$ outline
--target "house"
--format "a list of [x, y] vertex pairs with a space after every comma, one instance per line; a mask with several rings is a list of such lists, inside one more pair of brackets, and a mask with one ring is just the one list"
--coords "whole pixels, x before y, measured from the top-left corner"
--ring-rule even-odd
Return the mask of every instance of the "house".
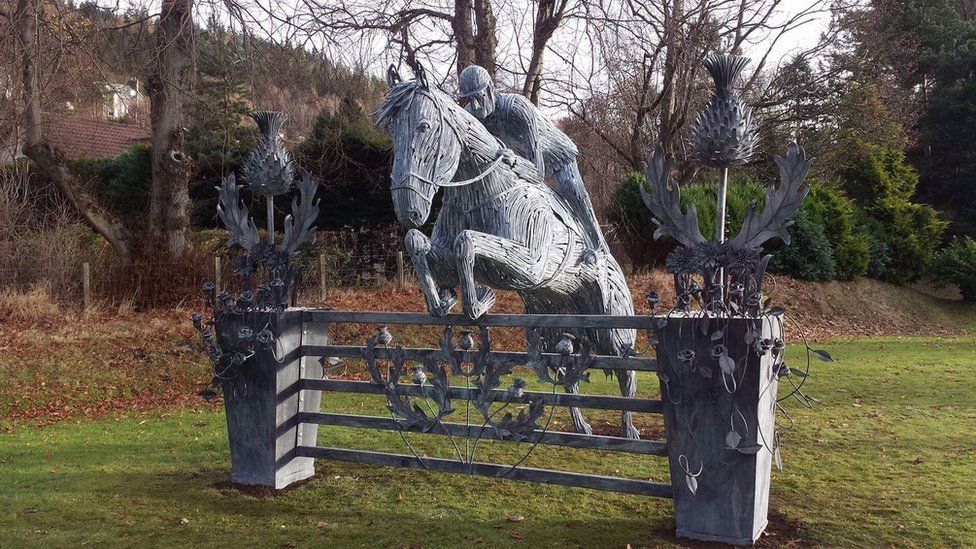
[[111, 121], [93, 120], [77, 117], [66, 117], [50, 122], [45, 135], [52, 146], [63, 151], [69, 159], [85, 157], [106, 158], [113, 158], [134, 144], [151, 142], [150, 130], [137, 125]]
[[[138, 80], [131, 80], [126, 83], [105, 83], [101, 85], [103, 92], [98, 100], [84, 105], [75, 105], [67, 101], [59, 112], [49, 112], [44, 117], [44, 135], [52, 146], [63, 151], [69, 159], [85, 157], [113, 158], [135, 143], [150, 143], [151, 134], [148, 128], [148, 100], [140, 88]], [[7, 131], [0, 131], [0, 164], [23, 158], [23, 128], [16, 127], [18, 120]]]

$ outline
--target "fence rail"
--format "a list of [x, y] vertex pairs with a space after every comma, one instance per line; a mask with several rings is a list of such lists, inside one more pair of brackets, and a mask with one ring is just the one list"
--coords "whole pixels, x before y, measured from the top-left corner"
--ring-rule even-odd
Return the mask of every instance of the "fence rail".
[[[657, 371], [656, 358], [542, 352], [540, 341], [521, 351], [491, 350], [489, 327], [576, 330], [649, 328], [658, 317], [638, 316], [498, 314], [473, 320], [461, 314], [435, 318], [423, 313], [338, 311], [315, 309], [288, 309], [276, 325], [285, 327], [272, 360], [290, 370], [288, 375], [266, 373], [278, 387], [275, 397], [279, 412], [286, 401], [293, 411], [276, 417], [278, 444], [275, 456], [279, 456], [283, 441], [297, 459], [326, 459], [555, 484], [669, 498], [673, 495], [671, 483], [526, 467], [522, 465], [537, 445], [629, 453], [646, 456], [668, 456], [668, 442], [549, 430], [552, 413], [558, 408], [592, 409], [628, 413], [663, 414], [664, 405], [660, 399], [575, 393], [586, 368]], [[380, 335], [395, 325], [479, 327], [477, 348], [461, 350], [451, 342], [439, 349], [418, 347], [392, 348], [374, 338], [362, 345], [329, 342], [337, 324], [375, 325]], [[318, 426], [398, 432], [413, 455], [333, 447], [318, 431]], [[384, 396], [392, 416], [326, 412], [318, 409], [324, 392]], [[513, 465], [487, 463], [476, 458], [477, 443], [461, 452], [457, 437], [470, 441], [482, 439], [522, 443], [519, 447], [528, 451]], [[449, 437], [458, 456], [454, 458], [420, 456], [405, 437], [407, 433]], [[502, 376], [519, 377], [512, 368], [532, 362], [535, 373], [549, 372], [551, 391], [503, 388]], [[366, 360], [370, 381], [329, 378], [323, 367], [334, 357]], [[426, 364], [436, 380], [411, 382], [410, 364]], [[476, 415], [455, 415], [459, 400], [475, 404]], [[287, 484], [297, 477], [291, 468], [284, 477]], [[523, 413], [533, 414], [535, 419], [519, 424]], [[497, 416], [503, 411], [510, 412], [502, 422]], [[449, 380], [464, 378], [463, 386]], [[310, 474], [310, 464], [305, 464], [304, 475]], [[461, 338], [458, 330], [448, 335]]]
[[[657, 371], [657, 362], [655, 358], [626, 357], [602, 355], [593, 355], [591, 369], [649, 371]], [[365, 347], [350, 345], [303, 345], [303, 352], [308, 355], [324, 356], [342, 358], [361, 358]], [[390, 359], [396, 354], [402, 353], [406, 359], [420, 361], [437, 357], [442, 353], [442, 349], [426, 348], [403, 348], [398, 350], [378, 348], [373, 351], [378, 359]], [[530, 357], [526, 352], [500, 351], [493, 351], [493, 356], [500, 360], [507, 360], [515, 363], [524, 364]], [[479, 355], [479, 351], [458, 351], [460, 359], [464, 362], [471, 362], [477, 359]], [[560, 355], [553, 353], [542, 353], [541, 357], [545, 359], [558, 359]]]
[[296, 456], [326, 459], [375, 465], [401, 467], [481, 476], [521, 481], [545, 483], [565, 486], [586, 488], [655, 497], [673, 498], [672, 484], [656, 482], [525, 467], [516, 467], [487, 463], [462, 463], [455, 460], [440, 458], [421, 458], [410, 455], [326, 447], [311, 447], [303, 446], [296, 449]]
[[[493, 402], [511, 402], [521, 404], [526, 404], [535, 399], [542, 400], [544, 404], [549, 406], [572, 407], [646, 413], [662, 413], [662, 404], [660, 400], [639, 398], [579, 394], [524, 391], [521, 397], [511, 397], [503, 390], [495, 390], [490, 394]], [[371, 382], [361, 381], [318, 379], [305, 379], [299, 382], [299, 390], [313, 390], [363, 394], [385, 394], [386, 387]], [[406, 396], [419, 397], [431, 397], [432, 387], [406, 384], [396, 384], [397, 390]], [[478, 397], [478, 390], [464, 387], [450, 386], [448, 393], [452, 399], [471, 400]]]
[[[525, 442], [585, 449], [595, 449], [649, 455], [666, 455], [666, 445], [664, 441], [652, 440], [637, 440], [608, 436], [536, 430], [526, 437]], [[298, 419], [299, 423], [312, 423], [320, 425], [363, 428], [378, 430], [403, 431], [402, 423], [388, 417], [339, 414], [335, 413], [307, 412], [299, 414]], [[506, 440], [491, 429], [478, 425], [445, 422], [440, 425], [440, 431], [435, 430], [432, 434], [445, 434], [456, 436], [477, 437], [494, 440]]]

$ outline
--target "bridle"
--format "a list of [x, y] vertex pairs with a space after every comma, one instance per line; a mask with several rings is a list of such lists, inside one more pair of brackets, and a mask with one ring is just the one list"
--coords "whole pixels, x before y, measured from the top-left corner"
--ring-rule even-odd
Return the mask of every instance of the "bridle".
[[[483, 171], [474, 177], [459, 181], [452, 181], [441, 183], [432, 180], [412, 170], [405, 174], [391, 185], [391, 191], [401, 189], [412, 191], [428, 203], [432, 202], [434, 193], [429, 197], [414, 187], [404, 182], [411, 178], [415, 178], [436, 188], [442, 188], [463, 187], [481, 181], [497, 169], [504, 159], [505, 147], [500, 147], [493, 162]], [[428, 97], [434, 103], [439, 119], [439, 126], [442, 132], [445, 125], [452, 130], [460, 143], [465, 142], [459, 131], [453, 124], [446, 124], [445, 116], [439, 100], [431, 94], [424, 92], [419, 92]], [[435, 157], [433, 173], [436, 173], [438, 157]], [[443, 137], [440, 142], [439, 149], [442, 145]]]

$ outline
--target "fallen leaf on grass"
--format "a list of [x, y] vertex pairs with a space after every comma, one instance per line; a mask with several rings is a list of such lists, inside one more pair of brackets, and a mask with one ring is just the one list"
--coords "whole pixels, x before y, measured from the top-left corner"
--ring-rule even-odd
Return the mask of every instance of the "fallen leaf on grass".
[[189, 519], [184, 517], [179, 520], [179, 524], [181, 525], [185, 525], [189, 523], [190, 521]]
[[329, 527], [331, 524], [328, 522], [324, 521], [320, 521], [316, 524], [316, 528], [321, 529]]
[[471, 536], [467, 535], [463, 537], [467, 541], [477, 544], [483, 543], [483, 538], [478, 536]]
[[525, 520], [524, 516], [518, 515], [512, 515], [507, 518], [508, 522], [513, 522], [515, 523], [522, 522]]
[[524, 538], [524, 536], [521, 532], [513, 530], [509, 532], [510, 537], [514, 539], [520, 540]]

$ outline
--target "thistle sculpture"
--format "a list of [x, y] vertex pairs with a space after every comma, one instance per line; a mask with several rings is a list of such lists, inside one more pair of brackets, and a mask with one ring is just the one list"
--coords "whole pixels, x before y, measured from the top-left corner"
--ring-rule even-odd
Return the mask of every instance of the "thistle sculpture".
[[[202, 315], [193, 315], [194, 326], [202, 333], [207, 352], [213, 363], [215, 382], [233, 378], [239, 374], [241, 366], [258, 351], [273, 347], [275, 335], [270, 318], [294, 303], [301, 283], [301, 274], [293, 261], [302, 245], [314, 242], [313, 224], [319, 213], [318, 203], [314, 198], [318, 183], [304, 170], [296, 183], [292, 159], [279, 134], [287, 116], [278, 112], [261, 111], [251, 114], [262, 133], [256, 146], [245, 162], [242, 177], [247, 185], [238, 185], [234, 173], [223, 179], [218, 189], [218, 217], [229, 232], [227, 245], [242, 250], [233, 264], [238, 292], [222, 291], [209, 282], [204, 285], [204, 292], [213, 312], [213, 318], [205, 322]], [[267, 237], [264, 242], [241, 197], [241, 190], [246, 186], [255, 200], [264, 199], [267, 211]], [[296, 186], [299, 192], [292, 201], [290, 214], [284, 218], [281, 242], [275, 238], [274, 197], [291, 192]]]
[[728, 174], [728, 168], [742, 165], [749, 161], [758, 138], [757, 129], [752, 118], [751, 108], [745, 105], [733, 87], [734, 81], [748, 63], [750, 59], [733, 55], [711, 55], [702, 63], [714, 80], [715, 90], [707, 106], [699, 115], [694, 128], [691, 143], [696, 160], [707, 166], [718, 168], [720, 172], [716, 227], [716, 237], [720, 243], [725, 240], [725, 216]]
[[[650, 334], [657, 355], [671, 471], [682, 471], [684, 478], [672, 474], [679, 537], [750, 545], [765, 529], [770, 465], [780, 466], [780, 438], [774, 418], [778, 380], [793, 385], [790, 395], [805, 403], [810, 403], [800, 389], [808, 373], [811, 355], [827, 361], [830, 355], [807, 347], [806, 370], [787, 367], [783, 309], [771, 306], [762, 286], [766, 268], [771, 256], [762, 249], [773, 238], [789, 243], [788, 228], [809, 190], [803, 182], [813, 162], [795, 142], [789, 145], [784, 155], [773, 158], [779, 170], [779, 183], [768, 187], [761, 211], [754, 202], [747, 209], [740, 233], [727, 240], [725, 230], [728, 171], [749, 161], [758, 138], [752, 112], [731, 86], [749, 60], [731, 55], [714, 55], [703, 63], [715, 82], [715, 92], [695, 123], [691, 140], [694, 161], [719, 170], [715, 240], [703, 237], [694, 205], [682, 212], [679, 186], [671, 178], [671, 161], [659, 148], [644, 165], [649, 189], [641, 188], [641, 197], [658, 224], [654, 237], [669, 236], [679, 245], [667, 258], [667, 269], [674, 277], [676, 303], [658, 319]], [[647, 297], [653, 311], [660, 299], [653, 291]]]

